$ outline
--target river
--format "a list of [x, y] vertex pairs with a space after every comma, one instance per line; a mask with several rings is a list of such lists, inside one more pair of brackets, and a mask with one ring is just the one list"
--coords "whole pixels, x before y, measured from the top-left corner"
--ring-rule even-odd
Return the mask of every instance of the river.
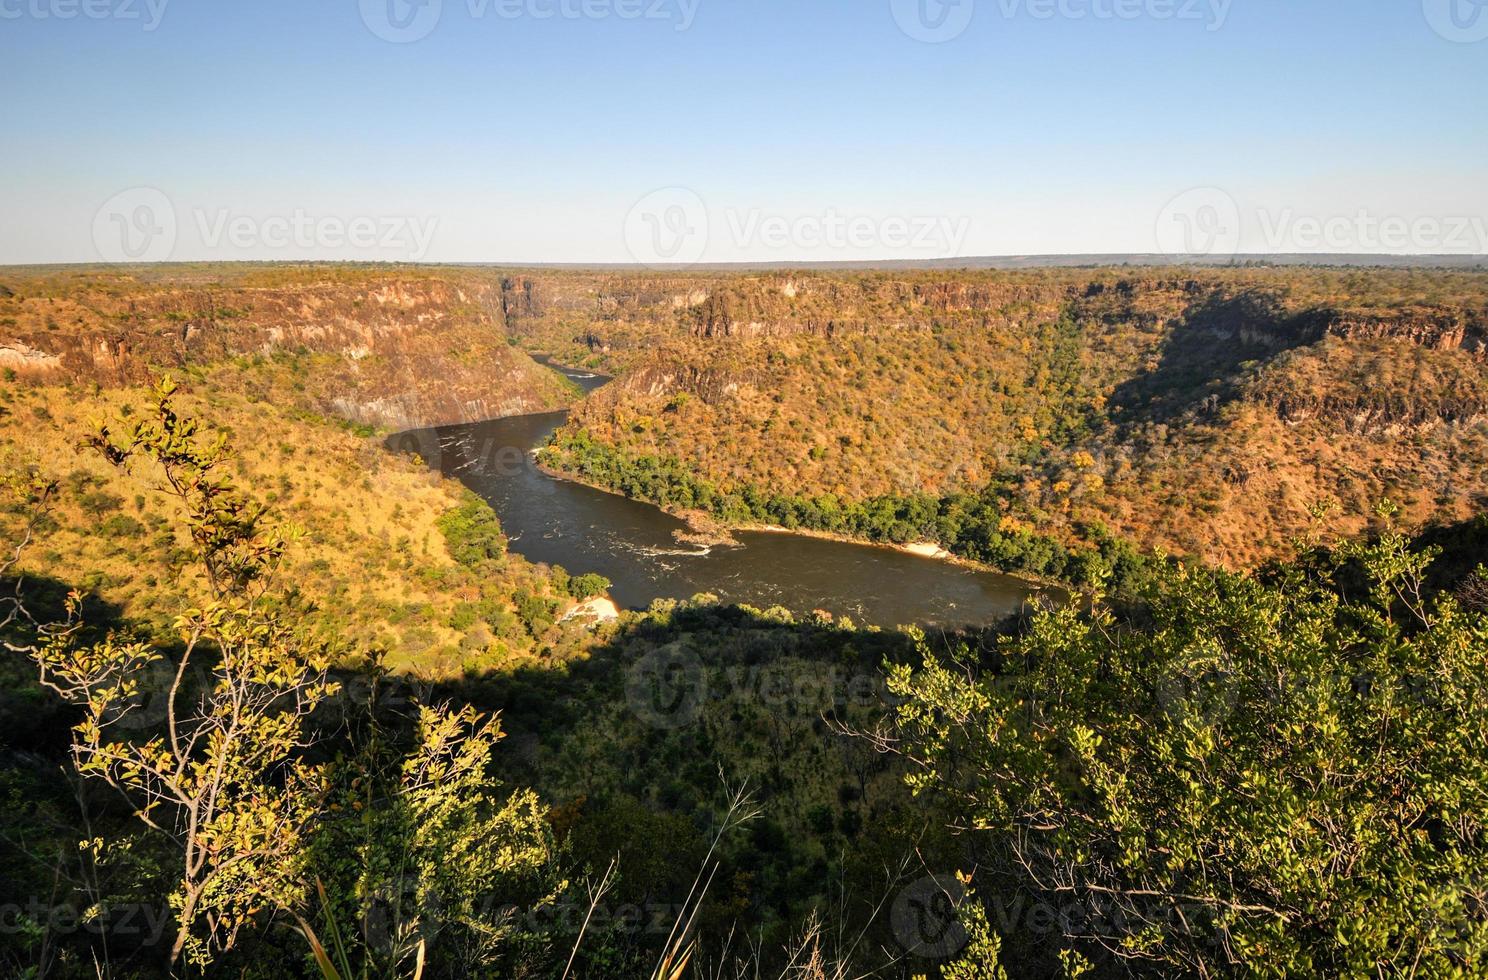
[[[653, 506], [550, 476], [536, 467], [531, 456], [567, 418], [566, 411], [508, 418], [400, 433], [388, 439], [389, 449], [415, 453], [486, 500], [496, 512], [515, 552], [531, 561], [563, 566], [573, 573], [596, 572], [612, 580], [611, 596], [623, 607], [644, 608], [657, 598], [687, 598], [706, 591], [725, 601], [765, 608], [780, 605], [799, 614], [821, 609], [856, 622], [887, 627], [908, 624], [951, 627], [989, 623], [1019, 609], [1032, 592], [1028, 582], [885, 548], [775, 532], [737, 532], [738, 546], [697, 547], [678, 543], [674, 535], [686, 524]], [[556, 367], [589, 392], [605, 383], [608, 378]]]

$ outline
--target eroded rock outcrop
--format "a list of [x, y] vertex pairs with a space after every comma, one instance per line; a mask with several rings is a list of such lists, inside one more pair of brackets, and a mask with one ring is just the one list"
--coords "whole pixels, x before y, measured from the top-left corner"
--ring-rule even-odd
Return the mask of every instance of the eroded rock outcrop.
[[[163, 372], [195, 365], [225, 364], [242, 357], [300, 358], [307, 374], [306, 395], [319, 408], [356, 421], [393, 427], [428, 426], [559, 408], [573, 395], [561, 380], [510, 345], [504, 327], [509, 290], [499, 281], [451, 281], [436, 276], [345, 274], [263, 286], [212, 283], [188, 284], [179, 276], [154, 283], [101, 275], [85, 292], [45, 283], [25, 298], [0, 296], [0, 364], [26, 380], [118, 386], [146, 383]], [[536, 287], [518, 291], [527, 309], [538, 303]]]

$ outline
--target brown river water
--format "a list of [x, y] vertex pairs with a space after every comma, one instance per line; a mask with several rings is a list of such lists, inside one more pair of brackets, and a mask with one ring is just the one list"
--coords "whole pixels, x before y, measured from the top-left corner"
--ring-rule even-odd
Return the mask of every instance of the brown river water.
[[[575, 574], [597, 572], [612, 580], [611, 596], [623, 607], [644, 608], [657, 598], [685, 598], [708, 592], [725, 601], [765, 608], [778, 605], [802, 614], [817, 609], [885, 628], [908, 624], [950, 627], [988, 624], [1020, 609], [1037, 588], [1022, 580], [886, 548], [785, 533], [737, 531], [738, 546], [703, 547], [681, 544], [673, 536], [685, 523], [653, 506], [548, 475], [536, 467], [531, 456], [566, 419], [566, 412], [515, 417], [401, 433], [388, 439], [390, 449], [420, 454], [432, 467], [464, 484], [494, 507], [514, 551], [531, 561], [560, 565]], [[609, 379], [560, 368], [588, 392]]]

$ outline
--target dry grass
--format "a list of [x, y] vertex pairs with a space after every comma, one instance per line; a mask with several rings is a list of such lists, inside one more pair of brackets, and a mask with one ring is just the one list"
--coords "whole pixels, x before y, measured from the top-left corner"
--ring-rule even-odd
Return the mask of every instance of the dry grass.
[[[458, 604], [524, 586], [540, 593], [548, 588], [546, 573], [514, 556], [485, 588], [451, 560], [436, 521], [461, 501], [461, 490], [411, 458], [386, 453], [379, 439], [207, 382], [178, 395], [179, 409], [229, 432], [236, 454], [235, 477], [253, 496], [270, 504], [274, 519], [299, 524], [309, 533], [285, 561], [286, 581], [316, 599], [323, 627], [353, 645], [386, 647], [393, 665], [440, 676], [534, 654], [539, 645], [534, 638], [514, 633], [474, 646], [449, 623]], [[120, 473], [79, 443], [98, 420], [141, 410], [149, 401], [140, 389], [99, 390], [46, 386], [6, 386], [0, 398], [0, 471], [35, 470], [62, 483], [55, 517], [31, 551], [28, 570], [79, 587], [120, 608], [126, 618], [165, 632], [194, 589], [179, 549], [184, 543], [170, 499], [154, 491], [147, 474]]]

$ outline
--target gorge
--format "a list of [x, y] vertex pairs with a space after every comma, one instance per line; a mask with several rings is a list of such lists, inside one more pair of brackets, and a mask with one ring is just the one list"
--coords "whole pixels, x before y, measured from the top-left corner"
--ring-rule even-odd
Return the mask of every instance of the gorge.
[[[457, 479], [493, 507], [516, 552], [530, 561], [601, 574], [612, 581], [611, 593], [621, 606], [643, 608], [658, 598], [686, 599], [703, 592], [726, 602], [765, 608], [779, 606], [801, 616], [819, 610], [863, 624], [891, 628], [908, 624], [953, 627], [986, 625], [1017, 611], [1038, 589], [1023, 580], [883, 547], [770, 531], [737, 531], [735, 544], [694, 545], [678, 539], [685, 522], [650, 505], [553, 476], [534, 464], [533, 455], [568, 418], [568, 412], [528, 415], [399, 433], [386, 441], [390, 449], [417, 453], [444, 476]], [[588, 392], [602, 386], [610, 379], [573, 369], [558, 369]]]

